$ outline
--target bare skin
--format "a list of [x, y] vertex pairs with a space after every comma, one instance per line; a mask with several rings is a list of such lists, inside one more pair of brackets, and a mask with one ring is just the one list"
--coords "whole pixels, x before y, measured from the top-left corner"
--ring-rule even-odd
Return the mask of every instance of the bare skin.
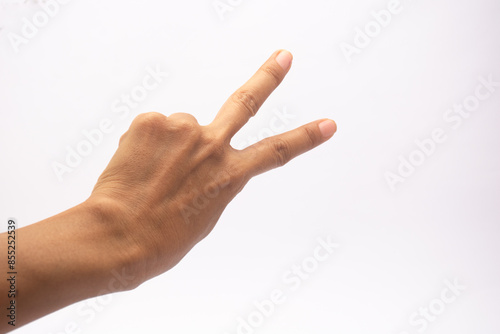
[[[291, 66], [292, 56], [288, 51], [276, 51], [251, 79], [232, 95], [222, 107], [211, 124], [201, 127], [192, 115], [179, 113], [168, 116], [157, 113], [148, 113], [137, 116], [126, 133], [121, 138], [117, 150], [86, 201], [62, 213], [16, 231], [17, 247], [17, 266], [16, 327], [8, 326], [6, 316], [8, 281], [0, 279], [0, 297], [2, 313], [0, 331], [4, 332], [14, 329], [75, 302], [111, 292], [130, 290], [175, 266], [195, 245], [209, 234], [227, 205], [243, 188], [252, 177], [283, 165], [297, 156], [310, 150], [331, 138], [336, 130], [336, 123], [327, 119], [317, 120], [291, 131], [265, 139], [243, 150], [236, 150], [230, 146], [230, 140], [249, 119], [254, 116], [267, 98], [281, 82]], [[0, 234], [0, 250], [7, 250], [7, 233]], [[5, 274], [8, 270], [7, 261], [1, 260], [0, 269]]]

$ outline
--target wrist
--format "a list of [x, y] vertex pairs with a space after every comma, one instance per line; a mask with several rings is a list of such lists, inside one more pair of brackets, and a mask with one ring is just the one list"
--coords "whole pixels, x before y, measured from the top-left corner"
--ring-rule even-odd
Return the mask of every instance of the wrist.
[[[129, 232], [126, 227], [130, 223], [123, 210], [120, 206], [102, 198], [92, 198], [73, 208], [81, 215], [86, 217], [94, 230], [93, 235], [95, 253], [102, 262], [96, 270], [100, 273], [100, 288], [98, 295], [114, 292], [130, 290], [141, 284], [145, 279], [144, 274], [145, 264], [144, 260], [145, 252], [134, 239], [134, 235]], [[83, 246], [89, 248], [89, 244]]]
[[[132, 289], [147, 280], [163, 273], [176, 265], [185, 254], [189, 248], [184, 245], [186, 237], [179, 225], [175, 218], [166, 212], [158, 213], [143, 203], [130, 203], [104, 193], [95, 192], [81, 205], [96, 218], [92, 219], [102, 223], [107, 240], [108, 252], [113, 254], [114, 269], [134, 273], [135, 280], [133, 286], [127, 289]], [[122, 198], [128, 198], [125, 194]]]
[[18, 266], [18, 283], [19, 289], [17, 298], [19, 317], [19, 325], [27, 323], [44, 315], [71, 304], [85, 299], [108, 293], [132, 289], [140, 283], [140, 278], [131, 275], [130, 256], [125, 256], [123, 251], [119, 251], [118, 237], [114, 236], [107, 223], [99, 213], [85, 202], [59, 214], [32, 225], [19, 229], [16, 234], [20, 241], [17, 250], [17, 256], [20, 260]]

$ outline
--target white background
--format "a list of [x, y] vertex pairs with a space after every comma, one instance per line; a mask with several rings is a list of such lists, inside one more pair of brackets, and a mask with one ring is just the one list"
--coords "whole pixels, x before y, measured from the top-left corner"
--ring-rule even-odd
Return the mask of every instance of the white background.
[[[280, 168], [253, 179], [228, 207], [211, 235], [195, 247], [177, 267], [131, 291], [73, 305], [19, 329], [17, 333], [364, 333], [376, 334], [424, 333], [499, 333], [500, 289], [499, 253], [500, 187], [500, 87], [456, 128], [443, 118], [447, 111], [473, 95], [481, 77], [500, 81], [500, 2], [496, 0], [401, 0], [401, 11], [349, 62], [341, 50], [342, 42], [354, 45], [356, 30], [375, 20], [371, 13], [387, 8], [389, 1], [292, 1], [276, 0], [230, 1], [232, 10], [219, 15], [212, 0], [182, 1], [72, 1], [59, 7], [59, 12], [16, 50], [8, 36], [21, 35], [25, 18], [30, 21], [41, 8], [33, 1], [2, 0], [0, 8], [0, 202], [1, 232], [6, 230], [7, 217], [15, 217], [20, 227], [29, 225], [84, 201], [118, 145], [118, 140], [136, 114], [155, 110], [166, 115], [180, 111], [193, 114], [202, 125], [210, 122], [227, 97], [250, 77], [275, 49], [286, 48], [294, 54], [294, 62], [288, 77], [234, 141], [235, 146], [267, 132], [277, 112], [292, 114], [279, 128], [284, 131], [323, 117], [335, 119], [339, 130], [329, 142]], [[82, 162], [59, 181], [53, 169], [54, 162], [64, 163], [68, 146], [74, 148], [85, 138], [81, 131], [94, 129], [107, 117], [115, 126]], [[125, 118], [113, 112], [112, 103], [141, 83], [148, 66], [161, 68], [170, 75]], [[294, 264], [300, 265], [314, 253], [318, 239], [330, 236], [340, 247], [294, 290], [283, 279]], [[400, 158], [418, 157], [416, 141], [428, 139], [437, 127], [447, 136], [406, 179], [392, 190], [386, 179], [386, 172], [397, 173]], [[424, 328], [409, 321], [421, 307], [438, 306], [445, 279], [467, 287]], [[273, 289], [281, 289], [287, 298], [256, 326], [237, 331], [238, 318], [247, 319], [256, 309], [253, 302], [268, 299]]]

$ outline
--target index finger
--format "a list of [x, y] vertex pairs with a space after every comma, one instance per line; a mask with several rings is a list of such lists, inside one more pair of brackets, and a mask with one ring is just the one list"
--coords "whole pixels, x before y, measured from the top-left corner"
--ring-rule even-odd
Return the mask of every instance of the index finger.
[[324, 119], [309, 123], [293, 130], [271, 137], [266, 138], [240, 152], [245, 160], [247, 165], [250, 164], [248, 172], [251, 177], [284, 165], [294, 158], [314, 148], [330, 139], [336, 131], [337, 127], [334, 121], [328, 119]]

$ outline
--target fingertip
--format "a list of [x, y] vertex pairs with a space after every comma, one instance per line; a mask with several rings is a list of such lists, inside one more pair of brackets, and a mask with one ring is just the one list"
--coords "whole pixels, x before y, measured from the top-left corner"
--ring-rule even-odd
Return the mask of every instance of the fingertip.
[[321, 121], [318, 125], [320, 132], [324, 139], [325, 138], [329, 138], [333, 136], [337, 130], [337, 125], [335, 121], [328, 119], [324, 119], [326, 120]]
[[287, 50], [282, 49], [278, 51], [276, 56], [275, 59], [282, 69], [286, 71], [290, 68], [293, 60], [293, 55]]

